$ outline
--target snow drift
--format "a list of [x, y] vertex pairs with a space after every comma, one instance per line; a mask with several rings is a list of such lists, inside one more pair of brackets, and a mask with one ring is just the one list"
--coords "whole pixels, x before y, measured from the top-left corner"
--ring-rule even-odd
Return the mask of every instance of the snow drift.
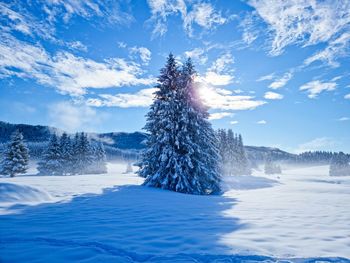
[[29, 186], [15, 184], [7, 183], [0, 183], [0, 205], [5, 203], [10, 204], [8, 203], [18, 204], [41, 203], [45, 202], [50, 201], [52, 200], [51, 196], [46, 192]]

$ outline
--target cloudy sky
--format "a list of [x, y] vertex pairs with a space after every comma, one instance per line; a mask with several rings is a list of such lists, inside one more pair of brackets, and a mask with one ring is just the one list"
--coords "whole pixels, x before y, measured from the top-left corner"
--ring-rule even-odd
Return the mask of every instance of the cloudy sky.
[[152, 100], [153, 86], [168, 53], [173, 52], [181, 63], [188, 55], [194, 59], [198, 73], [197, 81], [200, 85], [203, 98], [210, 108], [211, 120], [215, 128], [231, 128], [243, 134], [246, 144], [272, 146], [295, 152], [307, 150], [342, 150], [350, 152], [350, 0], [313, 1], [297, 0], [252, 1], [226, 0], [207, 1], [201, 0], [139, 0], [135, 1], [91, 0], [42, 0], [12, 1], [0, 0], [0, 120], [16, 123], [52, 125], [70, 131], [84, 130], [100, 132], [141, 130], [145, 122], [144, 116]]

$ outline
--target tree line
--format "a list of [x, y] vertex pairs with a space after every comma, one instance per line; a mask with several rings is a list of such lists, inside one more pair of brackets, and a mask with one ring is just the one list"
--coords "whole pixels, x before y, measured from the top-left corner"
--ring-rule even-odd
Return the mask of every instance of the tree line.
[[251, 167], [245, 151], [242, 136], [241, 134], [236, 134], [230, 129], [227, 130], [223, 129], [219, 129], [216, 134], [218, 141], [218, 146], [221, 159], [220, 164], [221, 174], [230, 176], [235, 175], [251, 175]]
[[[67, 133], [63, 133], [59, 138], [56, 134], [52, 135], [45, 151], [42, 157], [38, 163], [37, 168], [39, 175], [64, 175], [87, 174], [101, 174], [107, 172], [106, 160], [106, 156], [103, 145], [102, 143], [91, 142], [86, 133], [76, 133], [72, 139]], [[29, 156], [29, 152], [22, 134], [17, 130], [11, 135], [11, 139], [4, 152], [0, 167], [0, 173], [6, 175], [13, 177], [18, 174], [22, 174], [26, 172], [28, 168]]]

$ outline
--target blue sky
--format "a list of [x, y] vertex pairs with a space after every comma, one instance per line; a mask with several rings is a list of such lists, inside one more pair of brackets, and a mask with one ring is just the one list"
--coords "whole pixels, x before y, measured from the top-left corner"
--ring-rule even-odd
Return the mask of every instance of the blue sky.
[[16, 123], [52, 125], [70, 131], [86, 130], [100, 132], [141, 130], [145, 123], [145, 115], [152, 100], [153, 85], [168, 53], [173, 52], [181, 63], [188, 55], [193, 58], [198, 72], [197, 81], [203, 98], [210, 108], [212, 125], [216, 128], [230, 128], [243, 134], [246, 144], [253, 145], [273, 146], [294, 152], [309, 150], [342, 150], [350, 152], [350, 60], [350, 1], [309, 1], [291, 0], [261, 1], [147, 0], [129, 1], [57, 0], [6, 1], [0, 0], [0, 120]]

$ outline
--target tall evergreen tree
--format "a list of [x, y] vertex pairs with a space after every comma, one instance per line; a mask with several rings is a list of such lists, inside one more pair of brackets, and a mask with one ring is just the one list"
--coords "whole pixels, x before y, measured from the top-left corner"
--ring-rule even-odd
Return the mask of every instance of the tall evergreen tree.
[[1, 173], [13, 177], [18, 174], [25, 173], [28, 167], [29, 157], [28, 148], [24, 142], [22, 133], [17, 130], [11, 135], [11, 141], [8, 143], [6, 151], [4, 153], [4, 158], [1, 165]]
[[62, 171], [62, 157], [59, 140], [56, 134], [53, 134], [51, 138], [46, 151], [44, 154], [43, 158], [39, 163], [38, 161], [38, 166], [37, 168], [39, 172], [39, 174], [46, 175], [61, 175]]
[[193, 77], [195, 73], [191, 60], [188, 60], [181, 71], [178, 68], [174, 56], [170, 54], [158, 80], [157, 90], [155, 94], [155, 99], [147, 116], [147, 123], [145, 128], [150, 134], [148, 141], [148, 147], [144, 153], [140, 166], [139, 175], [146, 178], [144, 185], [161, 188], [184, 193], [199, 194], [204, 194], [217, 193], [220, 189], [219, 185], [220, 181], [218, 170], [218, 152], [216, 138], [213, 130], [207, 119], [208, 115], [207, 110], [197, 96], [195, 88], [193, 84]]

